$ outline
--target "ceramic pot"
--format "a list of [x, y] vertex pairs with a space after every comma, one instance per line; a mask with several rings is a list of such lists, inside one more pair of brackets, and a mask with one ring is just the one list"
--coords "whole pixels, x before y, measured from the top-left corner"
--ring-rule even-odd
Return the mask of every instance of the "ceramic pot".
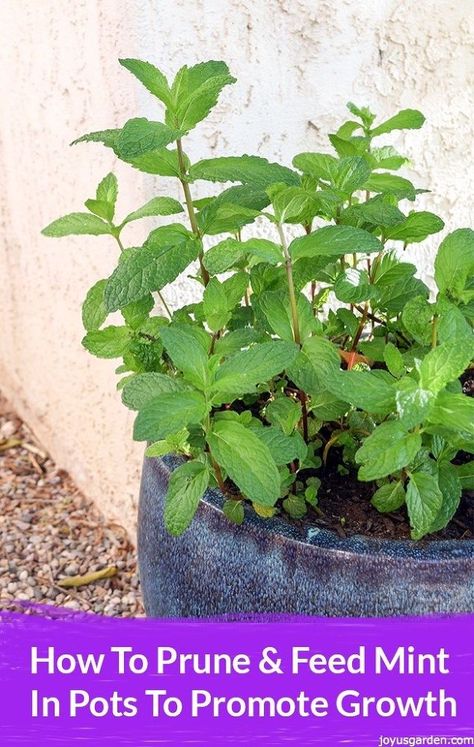
[[138, 531], [138, 550], [141, 584], [147, 615], [154, 617], [205, 617], [224, 614], [271, 613], [359, 617], [474, 612], [474, 541], [432, 541], [420, 542], [380, 540], [357, 536], [342, 538], [332, 532], [316, 527], [303, 529], [282, 518], [262, 519], [249, 509], [241, 526], [232, 525], [222, 513], [223, 496], [219, 490], [208, 490], [202, 500], [192, 524], [182, 536], [176, 538], [169, 535], [163, 526], [163, 504], [171, 471], [183, 461], [179, 457], [168, 456], [162, 459], [145, 458], [140, 495]]

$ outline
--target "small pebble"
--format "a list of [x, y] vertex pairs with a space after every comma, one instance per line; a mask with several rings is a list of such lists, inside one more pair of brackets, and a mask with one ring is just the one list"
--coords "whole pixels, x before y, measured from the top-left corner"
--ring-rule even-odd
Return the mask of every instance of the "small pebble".
[[21, 520], [18, 520], [14, 521], [15, 526], [21, 531], [24, 532], [29, 530], [30, 528], [29, 523], [25, 522]]

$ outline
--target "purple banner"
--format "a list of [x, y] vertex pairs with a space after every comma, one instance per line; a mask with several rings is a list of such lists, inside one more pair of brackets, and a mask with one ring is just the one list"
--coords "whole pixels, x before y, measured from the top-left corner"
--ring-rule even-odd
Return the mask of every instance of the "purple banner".
[[284, 618], [277, 620], [213, 621], [128, 620], [59, 614], [50, 610], [50, 616], [0, 613], [0, 745], [9, 745], [199, 745], [368, 745], [474, 744], [474, 714], [472, 690], [474, 675], [473, 616], [383, 620]]

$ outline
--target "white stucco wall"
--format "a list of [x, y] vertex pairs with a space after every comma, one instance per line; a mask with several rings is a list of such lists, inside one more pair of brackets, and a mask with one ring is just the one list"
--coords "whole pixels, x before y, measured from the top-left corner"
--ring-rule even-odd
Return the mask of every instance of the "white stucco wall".
[[[69, 149], [68, 144], [77, 135], [96, 129], [118, 126], [132, 116], [159, 117], [156, 103], [116, 61], [118, 57], [146, 58], [172, 75], [183, 62], [224, 58], [239, 81], [224, 96], [209, 120], [193, 132], [186, 149], [192, 158], [250, 152], [289, 163], [294, 152], [322, 148], [326, 135], [345, 114], [345, 101], [352, 99], [387, 116], [404, 107], [422, 108], [428, 120], [423, 130], [396, 138], [396, 144], [413, 158], [413, 180], [433, 190], [421, 203], [444, 217], [448, 229], [472, 223], [470, 170], [473, 136], [473, 0], [229, 0], [2, 0], [0, 7], [0, 75], [2, 94], [0, 113], [0, 320], [0, 387], [35, 430], [61, 466], [69, 470], [81, 488], [110, 515], [120, 520], [133, 532], [141, 449], [130, 441], [132, 418], [122, 407], [113, 385], [114, 362], [94, 360], [81, 348], [80, 305], [89, 285], [112, 270], [117, 252], [107, 237], [52, 240], [40, 237], [39, 230], [56, 216], [79, 209], [104, 174], [113, 167], [120, 183], [119, 211], [129, 211], [156, 193], [178, 194], [177, 189], [115, 162], [112, 152], [90, 144]], [[417, 264], [429, 280], [433, 244], [417, 250]], [[190, 290], [183, 281], [167, 293], [171, 303], [179, 304]], [[130, 241], [142, 238], [151, 223], [129, 229]]]

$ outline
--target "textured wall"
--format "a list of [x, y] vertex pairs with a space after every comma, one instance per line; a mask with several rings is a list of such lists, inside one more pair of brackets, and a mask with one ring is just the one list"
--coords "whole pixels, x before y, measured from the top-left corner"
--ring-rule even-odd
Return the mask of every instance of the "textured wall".
[[[38, 235], [42, 226], [60, 214], [79, 209], [104, 174], [113, 167], [120, 182], [119, 210], [127, 211], [157, 192], [178, 195], [175, 185], [161, 184], [114, 161], [113, 154], [94, 145], [67, 148], [72, 138], [87, 131], [120, 125], [132, 115], [157, 116], [157, 108], [149, 96], [115, 60], [120, 56], [143, 57], [172, 73], [184, 62], [224, 57], [238, 79], [206, 123], [193, 132], [186, 149], [192, 157], [250, 152], [289, 162], [293, 153], [322, 147], [325, 135], [344, 115], [344, 103], [350, 98], [386, 116], [403, 107], [421, 107], [429, 121], [424, 128], [395, 143], [413, 158], [413, 179], [433, 190], [421, 203], [443, 215], [449, 228], [470, 223], [471, 193], [468, 168], [473, 143], [472, 56], [473, 0], [338, 0], [174, 0], [2, 0], [0, 7], [0, 77], [3, 91], [0, 113], [0, 280], [1, 284], [0, 385], [63, 467], [70, 471], [81, 488], [133, 532], [141, 448], [130, 441], [131, 417], [122, 407], [113, 387], [114, 362], [92, 360], [81, 347], [80, 303], [95, 278], [106, 276], [114, 266], [116, 252], [107, 237], [49, 240]], [[420, 269], [429, 279], [433, 245], [416, 249]], [[168, 298], [176, 305], [190, 292], [184, 280], [168, 291]], [[130, 242], [143, 237], [146, 226], [129, 227]]]

